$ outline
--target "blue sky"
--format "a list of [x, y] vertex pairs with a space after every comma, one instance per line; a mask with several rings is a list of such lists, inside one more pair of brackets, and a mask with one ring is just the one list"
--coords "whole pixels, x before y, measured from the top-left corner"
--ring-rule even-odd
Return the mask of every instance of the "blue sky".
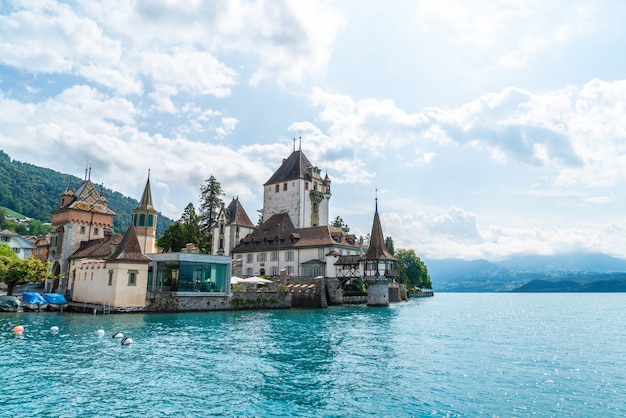
[[82, 177], [87, 159], [93, 162], [92, 180], [138, 199], [150, 168], [155, 203], [165, 215], [177, 220], [189, 201], [197, 206], [200, 187], [211, 174], [222, 183], [226, 201], [237, 195], [253, 220], [262, 205], [262, 185], [292, 150], [294, 137], [302, 137], [302, 150], [332, 179], [331, 219], [340, 215], [357, 235], [369, 233], [377, 188], [384, 233], [393, 237], [397, 248], [412, 248], [423, 258], [501, 259], [513, 254], [551, 254], [575, 251], [603, 252], [626, 259], [626, 9], [626, 3], [611, 1], [317, 1], [146, 1], [50, 2], [0, 1], [0, 148], [13, 158]]

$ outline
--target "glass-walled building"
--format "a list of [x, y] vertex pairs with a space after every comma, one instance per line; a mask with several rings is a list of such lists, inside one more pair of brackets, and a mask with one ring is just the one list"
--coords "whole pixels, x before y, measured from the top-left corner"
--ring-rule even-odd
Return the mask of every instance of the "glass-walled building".
[[167, 291], [183, 293], [192, 292], [203, 292], [225, 294], [229, 293], [230, 289], [231, 265], [231, 257], [188, 253], [160, 253], [148, 255], [152, 260], [151, 272], [148, 282], [148, 291]]

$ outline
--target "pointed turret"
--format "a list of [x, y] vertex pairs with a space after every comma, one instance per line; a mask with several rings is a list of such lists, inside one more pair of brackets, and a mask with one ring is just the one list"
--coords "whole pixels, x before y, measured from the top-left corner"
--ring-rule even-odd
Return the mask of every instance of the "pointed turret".
[[148, 175], [148, 179], [141, 198], [139, 206], [135, 209], [154, 210], [154, 206], [153, 206], [151, 190], [150, 184], [149, 173]]
[[398, 259], [391, 255], [386, 248], [384, 237], [377, 207], [377, 198], [369, 246], [366, 254], [361, 257], [361, 263], [363, 266], [364, 280], [367, 284], [368, 306], [387, 306], [389, 303], [389, 284], [397, 274], [394, 268], [394, 262]]
[[147, 181], [139, 204], [133, 211], [133, 224], [143, 253], [147, 254], [156, 253], [156, 245], [155, 247], [157, 218], [158, 213], [153, 206], [151, 189], [150, 184], [150, 173], [149, 171]]

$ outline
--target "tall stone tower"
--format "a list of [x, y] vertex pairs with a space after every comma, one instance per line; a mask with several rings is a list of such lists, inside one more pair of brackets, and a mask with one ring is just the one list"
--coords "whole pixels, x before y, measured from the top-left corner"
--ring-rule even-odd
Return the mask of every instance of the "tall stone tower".
[[294, 150], [291, 155], [283, 161], [280, 167], [264, 185], [263, 222], [267, 221], [272, 215], [287, 212], [295, 228], [303, 228], [328, 225], [329, 221], [329, 202], [331, 195], [331, 182], [327, 174], [323, 179], [320, 169], [312, 164], [301, 150]]
[[86, 173], [84, 182], [74, 191], [70, 180], [66, 189], [60, 197], [59, 207], [51, 212], [52, 218], [51, 224], [52, 226], [48, 256], [48, 261], [52, 262], [52, 272], [55, 277], [54, 282], [46, 290], [64, 292], [67, 287], [69, 274], [68, 270], [68, 258], [81, 246], [81, 242], [104, 238], [106, 232], [110, 234], [115, 213], [108, 208], [108, 202], [102, 193], [97, 191], [90, 179], [90, 167], [89, 170], [89, 177]]
[[158, 213], [155, 209], [153, 205], [151, 192], [149, 174], [148, 179], [143, 192], [139, 206], [133, 210], [132, 219], [132, 223], [135, 229], [136, 233], [141, 249], [144, 254], [151, 254], [156, 253], [156, 235], [157, 217]]
[[363, 265], [363, 278], [367, 285], [367, 306], [385, 306], [389, 305], [389, 283], [397, 276], [397, 272], [394, 267], [394, 262], [398, 260], [387, 251], [381, 224], [377, 208], [377, 198], [376, 205], [370, 240], [369, 248], [360, 261]]

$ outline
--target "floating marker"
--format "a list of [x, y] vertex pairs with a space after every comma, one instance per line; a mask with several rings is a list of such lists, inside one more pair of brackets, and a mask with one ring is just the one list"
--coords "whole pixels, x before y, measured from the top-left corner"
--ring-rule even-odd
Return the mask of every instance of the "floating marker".
[[121, 342], [122, 345], [129, 345], [134, 343], [133, 339], [129, 337], [126, 337], [122, 339]]
[[118, 332], [114, 334], [113, 334], [112, 338], [122, 338], [124, 337], [123, 333], [119, 332]]
[[100, 329], [96, 331], [96, 333], [99, 337], [103, 337], [105, 333], [105, 331], [101, 329]]
[[22, 335], [24, 331], [24, 327], [20, 325], [16, 326], [13, 329], [14, 334], [18, 335]]
[[58, 332], [59, 331], [59, 327], [57, 326], [52, 326], [50, 329], [50, 331], [54, 332]]

